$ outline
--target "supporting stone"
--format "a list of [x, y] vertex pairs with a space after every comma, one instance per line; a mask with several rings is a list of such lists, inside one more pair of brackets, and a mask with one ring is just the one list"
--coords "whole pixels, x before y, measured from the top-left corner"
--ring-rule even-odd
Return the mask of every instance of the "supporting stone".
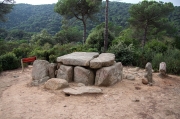
[[74, 69], [74, 81], [78, 83], [82, 83], [86, 85], [93, 85], [95, 80], [95, 76], [92, 70], [84, 68], [85, 67], [76, 66]]
[[122, 62], [119, 62], [117, 63], [112, 66], [108, 67], [104, 67], [98, 70], [97, 69], [95, 81], [95, 85], [100, 86], [109, 86], [114, 84], [123, 79], [123, 67], [121, 63]]
[[60, 67], [57, 71], [57, 78], [64, 79], [68, 82], [74, 81], [73, 80], [73, 66], [60, 65]]

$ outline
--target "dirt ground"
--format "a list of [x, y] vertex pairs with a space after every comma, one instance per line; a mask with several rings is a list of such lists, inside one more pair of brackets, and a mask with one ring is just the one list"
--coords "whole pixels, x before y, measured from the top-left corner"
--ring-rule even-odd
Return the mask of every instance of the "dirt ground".
[[[153, 74], [154, 84], [153, 86], [148, 86], [141, 83], [141, 78], [143, 74], [143, 69], [136, 71], [135, 68], [124, 67], [123, 71], [127, 74], [132, 74], [136, 76], [136, 79], [133, 81], [125, 79], [122, 81], [112, 86], [108, 87], [99, 87], [103, 90], [103, 94], [86, 94], [78, 96], [72, 96], [74, 95], [67, 96], [60, 90], [52, 91], [44, 89], [43, 85], [36, 87], [32, 87], [28, 85], [31, 80], [31, 73], [32, 67], [30, 66], [22, 73], [20, 69], [9, 71], [2, 72], [0, 75], [0, 119], [180, 119], [180, 77], [172, 75], [168, 75], [168, 77], [162, 79], [158, 76], [158, 72]], [[76, 86], [77, 84], [71, 82], [70, 86]]]

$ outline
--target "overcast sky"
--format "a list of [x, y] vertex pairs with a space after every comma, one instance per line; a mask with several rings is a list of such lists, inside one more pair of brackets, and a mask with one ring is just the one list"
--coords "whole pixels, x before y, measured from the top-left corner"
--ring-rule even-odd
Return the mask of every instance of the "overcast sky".
[[[48, 4], [57, 3], [58, 0], [15, 0], [17, 4], [18, 3], [24, 3], [36, 5], [41, 4]], [[161, 1], [166, 2], [171, 2], [175, 5], [173, 6], [180, 6], [180, 0], [161, 0], [159, 1]], [[129, 3], [138, 3], [139, 1], [143, 1], [141, 0], [120, 0], [118, 1]], [[115, 0], [109, 0], [112, 1], [117, 1]], [[160, 0], [156, 0], [157, 1], [158, 1]]]

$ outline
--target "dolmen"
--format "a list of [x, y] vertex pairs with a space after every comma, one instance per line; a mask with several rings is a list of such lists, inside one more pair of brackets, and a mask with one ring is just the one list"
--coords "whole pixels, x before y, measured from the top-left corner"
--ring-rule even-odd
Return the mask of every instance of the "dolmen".
[[63, 79], [69, 82], [83, 83], [85, 85], [108, 86], [112, 85], [122, 80], [123, 72], [123, 67], [120, 61], [116, 63], [115, 59], [115, 55], [111, 53], [104, 53], [100, 54], [96, 52], [73, 52], [73, 53], [58, 57], [57, 60], [57, 64], [50, 63], [44, 60], [35, 60], [33, 64], [32, 77], [32, 84], [35, 85], [46, 82], [50, 79], [54, 78], [57, 80], [54, 82], [55, 79], [51, 82], [52, 87], [56, 82], [60, 82], [57, 79]]
[[59, 78], [67, 80], [69, 82], [73, 81], [77, 83], [82, 83], [86, 85], [108, 86], [112, 85], [122, 80], [123, 71], [123, 67], [121, 63], [121, 62], [116, 63], [115, 60], [115, 55], [111, 53], [104, 53], [100, 54], [96, 52], [73, 52], [73, 53], [58, 57], [57, 60], [58, 65], [57, 63], [58, 68], [57, 71], [57, 78]]

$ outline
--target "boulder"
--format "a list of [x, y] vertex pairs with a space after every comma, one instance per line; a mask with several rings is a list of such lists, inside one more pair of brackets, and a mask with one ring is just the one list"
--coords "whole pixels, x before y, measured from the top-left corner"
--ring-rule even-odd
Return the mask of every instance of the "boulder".
[[79, 95], [87, 93], [102, 93], [102, 90], [99, 88], [84, 86], [80, 87], [67, 88], [63, 89], [63, 92], [66, 94]]
[[93, 85], [95, 80], [95, 76], [93, 71], [89, 69], [83, 68], [85, 67], [76, 66], [74, 69], [74, 81], [78, 83], [82, 83], [86, 85]]
[[122, 62], [119, 62], [117, 63], [112, 66], [108, 67], [104, 67], [98, 70], [97, 69], [95, 81], [95, 85], [100, 86], [109, 86], [114, 84], [123, 79], [123, 67], [121, 63]]
[[111, 53], [103, 53], [98, 56], [100, 57], [95, 58], [90, 61], [90, 68], [94, 68], [95, 69], [103, 67], [107, 67], [113, 65], [115, 60], [115, 55]]
[[46, 82], [44, 86], [45, 86], [46, 89], [55, 90], [56, 90], [68, 87], [69, 86], [67, 81], [63, 79], [53, 78], [50, 79]]
[[95, 52], [73, 52], [75, 53], [68, 54], [57, 58], [57, 62], [60, 62], [66, 65], [83, 66], [88, 66], [90, 65], [90, 61], [95, 58], [99, 56], [99, 53]]
[[142, 80], [142, 84], [148, 85], [146, 84], [148, 84], [148, 80], [143, 78]]
[[57, 65], [58, 64], [52, 63], [50, 63], [48, 69], [50, 79], [51, 78], [55, 78], [56, 77], [55, 74], [56, 69]]
[[60, 65], [60, 67], [57, 71], [57, 78], [65, 79], [67, 82], [71, 82], [73, 79], [73, 66]]
[[160, 75], [165, 76], [166, 76], [166, 63], [165, 62], [161, 62], [159, 66], [159, 71]]
[[34, 82], [38, 83], [36, 82], [41, 83], [42, 83], [48, 80], [49, 78], [48, 68], [49, 66], [49, 62], [45, 60], [35, 60], [33, 64], [32, 75], [32, 80], [37, 80]]

